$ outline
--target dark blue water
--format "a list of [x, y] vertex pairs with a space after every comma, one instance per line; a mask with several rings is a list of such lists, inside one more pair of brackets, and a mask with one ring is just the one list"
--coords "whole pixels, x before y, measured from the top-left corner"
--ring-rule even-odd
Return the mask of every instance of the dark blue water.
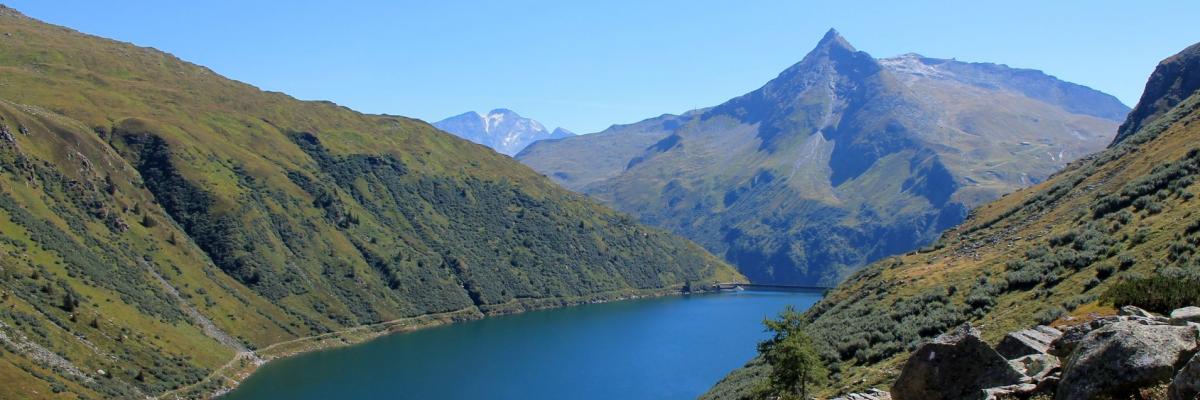
[[790, 304], [803, 311], [820, 298], [820, 292], [744, 292], [656, 298], [588, 305], [484, 319], [385, 337], [359, 345], [317, 352], [272, 362], [248, 378], [228, 399], [668, 399], [694, 399], [732, 370], [754, 357], [756, 343], [766, 337], [761, 324], [764, 317], [773, 316]]

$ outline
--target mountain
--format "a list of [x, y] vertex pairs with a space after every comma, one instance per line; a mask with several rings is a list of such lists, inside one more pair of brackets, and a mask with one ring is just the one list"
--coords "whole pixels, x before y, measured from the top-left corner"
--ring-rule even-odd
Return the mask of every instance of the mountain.
[[84, 34], [31, 19], [0, 6], [0, 378], [0, 399], [202, 397], [234, 384], [263, 361], [307, 350], [356, 342], [385, 333], [503, 313], [633, 296], [676, 293], [692, 282], [743, 280], [732, 268], [685, 239], [637, 224], [629, 217], [562, 188], [515, 161], [409, 118], [365, 115], [329, 102], [306, 102], [237, 82], [162, 52]]
[[1122, 124], [1113, 144], [1118, 143], [1137, 132], [1146, 125], [1148, 121], [1153, 121], [1163, 114], [1169, 111], [1200, 88], [1200, 45], [1194, 45], [1159, 63], [1146, 86], [1139, 103], [1131, 113], [1127, 121]]
[[754, 282], [832, 284], [866, 263], [930, 243], [945, 229], [962, 222], [967, 210], [1018, 188], [1040, 182], [1077, 157], [1102, 149], [1111, 139], [1128, 108], [1111, 96], [1036, 71], [910, 55], [878, 60], [856, 49], [832, 29], [807, 56], [759, 89], [716, 106], [612, 127], [599, 133], [536, 143], [516, 156], [520, 161], [564, 185], [640, 217], [642, 221], [687, 236], [734, 264]]
[[537, 121], [522, 117], [509, 109], [494, 109], [484, 116], [473, 111], [451, 117], [434, 123], [435, 127], [468, 140], [488, 147], [502, 154], [513, 156], [532, 143], [540, 140], [565, 138], [575, 136], [574, 132], [561, 128], [556, 128], [552, 131], [548, 131], [542, 124]]
[[[984, 339], [995, 346], [1005, 333], [1039, 324], [1077, 323], [1116, 312], [1117, 307], [1132, 305], [1162, 314], [1182, 305], [1200, 305], [1200, 203], [1194, 199], [1200, 185], [1200, 93], [1195, 86], [1168, 84], [1173, 90], [1160, 90], [1165, 82], [1197, 82], [1200, 69], [1175, 67], [1200, 63], [1196, 45], [1163, 62], [1148, 81], [1146, 91], [1135, 110], [1154, 110], [1131, 113], [1123, 127], [1141, 126], [1106, 149], [1080, 159], [1041, 184], [1014, 193], [973, 210], [969, 219], [924, 250], [882, 260], [851, 276], [803, 316], [805, 328], [834, 372], [828, 395], [890, 385], [911, 350], [920, 344], [967, 321], [981, 329]], [[730, 375], [704, 397], [718, 399], [750, 397], [770, 367], [758, 360]]]

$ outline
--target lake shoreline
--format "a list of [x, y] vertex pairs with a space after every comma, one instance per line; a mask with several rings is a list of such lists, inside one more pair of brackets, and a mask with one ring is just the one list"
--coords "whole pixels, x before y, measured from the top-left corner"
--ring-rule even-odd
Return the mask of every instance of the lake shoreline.
[[428, 314], [354, 327], [339, 331], [278, 342], [246, 354], [238, 353], [226, 364], [218, 368], [203, 380], [183, 388], [161, 394], [154, 398], [218, 398], [234, 390], [253, 373], [269, 362], [312, 352], [356, 345], [386, 336], [481, 319], [536, 311], [619, 301], [680, 295], [720, 293], [720, 290], [703, 290], [687, 292], [680, 285], [666, 288], [612, 291], [571, 298], [516, 299], [507, 303], [471, 307], [458, 310]]

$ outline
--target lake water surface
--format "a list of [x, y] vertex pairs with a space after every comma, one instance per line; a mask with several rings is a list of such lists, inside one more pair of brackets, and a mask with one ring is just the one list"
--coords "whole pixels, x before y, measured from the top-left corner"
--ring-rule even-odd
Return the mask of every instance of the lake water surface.
[[268, 363], [223, 399], [674, 399], [695, 399], [728, 373], [754, 357], [756, 343], [766, 337], [761, 324], [762, 318], [775, 315], [788, 304], [805, 310], [821, 297], [821, 292], [777, 292], [747, 291], [741, 292], [653, 298], [587, 305], [483, 319], [383, 337], [363, 344], [311, 353]]

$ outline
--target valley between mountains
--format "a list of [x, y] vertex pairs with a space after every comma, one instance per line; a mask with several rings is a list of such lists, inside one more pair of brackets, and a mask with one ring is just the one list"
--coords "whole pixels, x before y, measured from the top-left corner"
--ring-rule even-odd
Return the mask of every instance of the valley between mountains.
[[[703, 393], [701, 399], [1187, 399], [1200, 389], [1200, 228], [1200, 43], [1158, 63], [1133, 110], [1109, 94], [1029, 68], [909, 54], [880, 58], [859, 50], [833, 28], [774, 78], [720, 104], [642, 119], [579, 135], [503, 108], [465, 112], [433, 123], [389, 114], [366, 114], [329, 101], [306, 101], [239, 82], [168, 53], [45, 23], [0, 4], [0, 399], [201, 398], [259, 396], [296, 380], [317, 380], [301, 362], [250, 391], [249, 375], [282, 364], [271, 361], [420, 329], [524, 312], [502, 323], [470, 325], [458, 331], [423, 330], [420, 342], [476, 349], [467, 358], [426, 345], [398, 356], [386, 346], [357, 347], [377, 383], [428, 384], [420, 389], [381, 385], [355, 389], [364, 397], [473, 393], [515, 398], [549, 371], [608, 387], [639, 368], [675, 368], [711, 354], [736, 363], [672, 376], [615, 393]], [[766, 332], [716, 332], [721, 324], [785, 305], [800, 304], [764, 321]], [[480, 381], [512, 387], [443, 391], [445, 386], [470, 386], [473, 371], [517, 371]], [[432, 370], [435, 364], [451, 372], [393, 379], [391, 367]], [[333, 358], [341, 361], [342, 377], [364, 375], [354, 358]], [[677, 364], [628, 361], [629, 354], [661, 357]], [[579, 364], [605, 357], [615, 367], [583, 368]], [[527, 347], [493, 349], [495, 337]], [[659, 300], [574, 307], [647, 297]], [[515, 360], [542, 346], [556, 351]], [[755, 288], [794, 290], [789, 294], [754, 292]], [[754, 357], [716, 383], [716, 376]]]

